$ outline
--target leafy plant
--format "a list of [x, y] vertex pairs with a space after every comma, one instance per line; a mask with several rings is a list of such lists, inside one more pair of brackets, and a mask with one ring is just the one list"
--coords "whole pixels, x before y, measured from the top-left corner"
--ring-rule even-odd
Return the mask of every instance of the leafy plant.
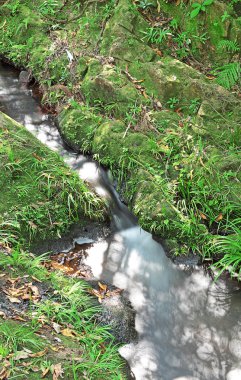
[[170, 30], [171, 29], [162, 29], [155, 27], [151, 27], [147, 29], [147, 32], [143, 32], [145, 35], [144, 39], [145, 37], [147, 40], [147, 41], [152, 43], [159, 44], [163, 42], [167, 37], [168, 35], [171, 36], [172, 34]]
[[168, 106], [169, 104], [170, 109], [172, 109], [176, 108], [176, 107], [179, 103], [179, 99], [175, 97], [170, 98], [167, 102]]
[[213, 265], [219, 270], [217, 277], [219, 277], [225, 270], [229, 270], [233, 276], [236, 272], [240, 278], [241, 272], [241, 228], [240, 230], [241, 218], [235, 220], [232, 227], [232, 234], [225, 236], [218, 236], [215, 241], [213, 245], [212, 252], [214, 248], [219, 254], [224, 254], [223, 258]]
[[240, 47], [238, 43], [236, 41], [226, 40], [221, 40], [218, 45], [218, 49], [221, 50], [225, 50], [232, 53], [235, 53], [240, 51]]
[[189, 112], [192, 114], [196, 114], [200, 106], [201, 102], [199, 98], [194, 98], [196, 99], [192, 99], [190, 102], [190, 104], [188, 108], [189, 108]]
[[206, 11], [206, 7], [210, 5], [215, 1], [213, 0], [205, 0], [200, 3], [196, 3], [198, 2], [192, 4], [193, 9], [194, 8], [190, 14], [190, 18], [194, 18], [198, 16], [197, 15], [202, 11], [204, 12]]
[[142, 9], [143, 10], [144, 10], [149, 7], [153, 5], [152, 3], [147, 0], [140, 0], [138, 3], [138, 8]]
[[231, 89], [240, 79], [241, 71], [241, 67], [240, 62], [232, 62], [217, 68], [214, 72], [217, 76], [217, 83], [226, 88], [227, 89]]
[[225, 22], [226, 20], [230, 19], [231, 16], [229, 15], [227, 11], [224, 11], [223, 15], [221, 17], [222, 22]]
[[58, 5], [59, 7], [59, 2], [56, 0], [48, 0], [44, 1], [40, 4], [39, 9], [40, 13], [42, 13], [44, 15], [54, 15], [56, 13], [57, 9]]

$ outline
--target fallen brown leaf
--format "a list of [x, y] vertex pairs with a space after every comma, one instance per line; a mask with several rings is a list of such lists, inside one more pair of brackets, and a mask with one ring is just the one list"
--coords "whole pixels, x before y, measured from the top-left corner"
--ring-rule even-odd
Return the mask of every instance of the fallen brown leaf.
[[107, 285], [103, 284], [99, 282], [98, 281], [98, 285], [100, 289], [105, 291], [106, 293], [107, 289]]
[[47, 353], [48, 349], [49, 348], [46, 348], [42, 351], [36, 352], [38, 353], [29, 354], [29, 357], [34, 358], [42, 357], [43, 356]]
[[9, 296], [7, 296], [7, 297], [11, 303], [21, 303], [21, 302], [18, 298]]
[[6, 318], [6, 314], [2, 311], [0, 311], [0, 318], [1, 316], [4, 320]]
[[47, 368], [46, 369], [42, 371], [42, 375], [41, 378], [43, 378], [49, 373], [50, 369], [49, 367]]
[[78, 335], [75, 331], [68, 328], [61, 330], [61, 334], [67, 337], [74, 337], [78, 336]]
[[12, 359], [15, 360], [20, 360], [25, 359], [30, 357], [30, 354], [24, 350], [20, 351], [17, 351], [14, 355]]
[[59, 324], [55, 323], [53, 323], [53, 329], [57, 332], [55, 333], [59, 334], [61, 330], [61, 326]]
[[4, 367], [0, 372], [0, 380], [7, 380], [9, 376], [10, 372], [7, 368]]
[[61, 363], [54, 365], [51, 366], [51, 371], [53, 375], [53, 380], [58, 380], [60, 376], [61, 378], [64, 376], [62, 376], [64, 372], [62, 368]]
[[215, 222], [218, 222], [222, 220], [223, 218], [223, 217], [222, 213], [220, 213], [215, 220]]
[[201, 219], [206, 220], [208, 220], [207, 216], [200, 211], [199, 210], [199, 214], [201, 218]]

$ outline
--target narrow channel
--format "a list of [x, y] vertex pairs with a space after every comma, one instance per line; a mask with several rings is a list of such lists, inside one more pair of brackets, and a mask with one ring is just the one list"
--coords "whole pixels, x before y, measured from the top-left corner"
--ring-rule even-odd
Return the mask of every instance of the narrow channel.
[[166, 256], [162, 246], [155, 241], [151, 235], [138, 226], [133, 215], [120, 201], [104, 170], [99, 167], [98, 163], [83, 155], [77, 155], [65, 148], [54, 122], [42, 112], [40, 105], [32, 96], [31, 90], [19, 82], [17, 72], [9, 66], [0, 64], [0, 102], [1, 110], [22, 124], [42, 142], [63, 156], [65, 162], [95, 189], [97, 193], [109, 200], [112, 214], [116, 227], [116, 232], [110, 240], [93, 244], [89, 249], [86, 264], [90, 265], [96, 278], [110, 283], [127, 291], [131, 302], [136, 312], [135, 326], [139, 336], [138, 343], [132, 343], [120, 348], [121, 355], [127, 359], [137, 380], [241, 380], [241, 321], [240, 317], [241, 297], [241, 290], [237, 283], [229, 279], [221, 279], [214, 283], [208, 274], [200, 267], [187, 272], [175, 266]]

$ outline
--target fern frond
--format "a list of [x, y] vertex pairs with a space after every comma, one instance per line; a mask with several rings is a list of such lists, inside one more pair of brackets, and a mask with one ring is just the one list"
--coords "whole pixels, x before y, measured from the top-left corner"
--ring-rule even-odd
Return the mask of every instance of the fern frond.
[[240, 78], [241, 74], [241, 67], [239, 62], [232, 62], [220, 67], [216, 69], [217, 75], [217, 83], [226, 88], [229, 89], [235, 84], [237, 83]]
[[225, 50], [229, 52], [234, 53], [240, 51], [240, 49], [239, 45], [236, 41], [226, 40], [221, 40], [218, 45], [218, 49], [221, 50]]

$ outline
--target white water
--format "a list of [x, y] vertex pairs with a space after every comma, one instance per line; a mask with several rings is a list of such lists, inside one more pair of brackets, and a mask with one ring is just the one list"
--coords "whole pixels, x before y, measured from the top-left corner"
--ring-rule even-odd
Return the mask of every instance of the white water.
[[131, 344], [121, 348], [121, 353], [129, 362], [133, 372], [138, 380], [241, 380], [241, 323], [240, 319], [241, 293], [237, 285], [231, 281], [219, 281], [215, 284], [202, 270], [196, 270], [192, 273], [186, 273], [175, 267], [165, 255], [162, 247], [152, 239], [152, 236], [137, 226], [131, 213], [121, 204], [104, 171], [93, 161], [81, 155], [77, 156], [64, 148], [57, 130], [51, 121], [42, 113], [38, 104], [31, 96], [31, 92], [19, 84], [17, 73], [10, 68], [0, 65], [0, 103], [5, 113], [23, 124], [44, 143], [61, 154], [70, 167], [77, 171], [82, 179], [87, 180], [101, 195], [109, 198], [112, 205], [112, 212], [117, 228], [116, 234], [108, 241], [97, 243], [88, 251], [87, 264], [91, 265], [94, 275], [128, 291], [129, 297], [136, 312], [136, 329], [139, 335], [139, 344]]

